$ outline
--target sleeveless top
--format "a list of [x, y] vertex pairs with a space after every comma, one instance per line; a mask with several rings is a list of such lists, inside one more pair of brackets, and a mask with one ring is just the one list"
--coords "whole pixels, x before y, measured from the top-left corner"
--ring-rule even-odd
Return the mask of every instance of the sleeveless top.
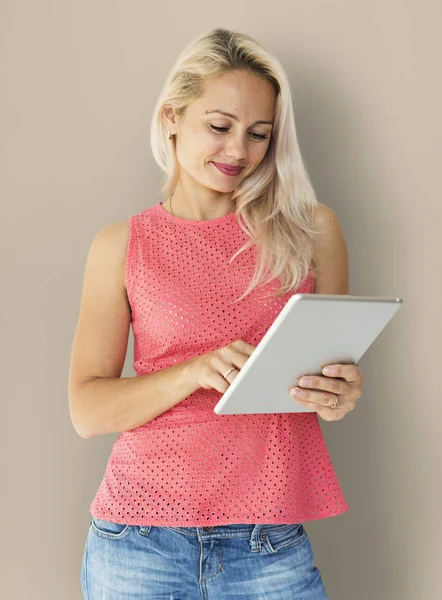
[[[348, 507], [329, 455], [316, 412], [302, 413], [217, 415], [213, 409], [222, 395], [218, 390], [200, 388], [182, 401], [144, 425], [121, 433], [114, 443], [103, 478], [89, 509], [92, 516], [121, 524], [167, 526], [210, 526], [234, 524], [292, 524], [339, 515]], [[134, 370], [138, 376], [156, 372], [241, 339], [256, 347], [293, 293], [313, 293], [314, 279], [311, 272], [299, 288], [278, 298], [261, 299], [279, 288], [279, 278], [256, 288], [238, 303], [230, 304], [245, 292], [252, 277], [256, 259], [255, 246], [250, 247], [229, 263], [230, 257], [250, 239], [237, 222], [235, 212], [211, 220], [189, 220], [171, 215], [159, 203], [129, 218], [129, 236], [125, 269], [127, 292], [132, 311], [131, 318], [134, 340]]]

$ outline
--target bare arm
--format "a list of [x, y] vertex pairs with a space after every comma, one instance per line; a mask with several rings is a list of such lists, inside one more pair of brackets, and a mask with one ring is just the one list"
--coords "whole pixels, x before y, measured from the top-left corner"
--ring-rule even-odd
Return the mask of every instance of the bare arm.
[[108, 433], [130, 430], [148, 422], [186, 398], [199, 387], [189, 376], [194, 359], [178, 364], [155, 373], [139, 377], [120, 378], [125, 361], [130, 325], [130, 307], [124, 285], [124, 269], [128, 238], [128, 223], [123, 221], [104, 227], [95, 237], [90, 247], [85, 270], [79, 318], [72, 347], [69, 377], [69, 405], [71, 418], [74, 428], [81, 437], [88, 438]]
[[81, 417], [76, 428], [77, 432], [83, 437], [92, 437], [110, 433], [130, 430], [149, 422], [193, 393], [200, 386], [193, 384], [188, 375], [189, 364], [184, 362], [151, 374], [136, 377], [124, 378], [96, 378], [83, 383], [77, 390], [75, 400], [77, 413]]
[[314, 293], [319, 294], [324, 294], [349, 295], [349, 257], [345, 239], [336, 213], [329, 207], [323, 204], [319, 203], [316, 214], [316, 223], [318, 227], [323, 233], [320, 243], [316, 246], [314, 254], [314, 261], [319, 273], [316, 279]]

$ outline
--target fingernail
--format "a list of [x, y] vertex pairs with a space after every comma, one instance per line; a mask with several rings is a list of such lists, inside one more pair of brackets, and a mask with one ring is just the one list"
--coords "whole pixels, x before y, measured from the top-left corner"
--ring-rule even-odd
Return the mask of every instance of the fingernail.
[[296, 388], [292, 391], [292, 395], [296, 397], [297, 398], [306, 398], [308, 394], [307, 392], [298, 388]]

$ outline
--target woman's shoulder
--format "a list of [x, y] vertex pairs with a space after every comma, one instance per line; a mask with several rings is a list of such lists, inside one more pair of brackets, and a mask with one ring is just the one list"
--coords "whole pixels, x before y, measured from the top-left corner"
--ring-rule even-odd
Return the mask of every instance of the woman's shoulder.
[[124, 288], [126, 291], [125, 270], [126, 260], [129, 238], [129, 220], [124, 220], [111, 223], [103, 227], [95, 236], [94, 243], [100, 244], [102, 248], [103, 254], [106, 258], [116, 268]]
[[318, 242], [314, 248], [313, 261], [317, 270], [317, 275], [315, 285], [315, 293], [326, 294], [349, 294], [349, 260], [347, 247], [343, 231], [340, 224], [337, 214], [329, 207], [318, 202], [315, 213], [315, 221], [319, 236]]
[[333, 209], [323, 203], [317, 202], [315, 213], [315, 219], [317, 228], [321, 230], [325, 229], [329, 230], [335, 226], [339, 219]]

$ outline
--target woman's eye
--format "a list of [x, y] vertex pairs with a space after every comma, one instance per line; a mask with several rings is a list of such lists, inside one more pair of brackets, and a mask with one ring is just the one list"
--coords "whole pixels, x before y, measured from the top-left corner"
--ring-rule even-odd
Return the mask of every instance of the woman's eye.
[[[218, 127], [211, 125], [210, 126], [211, 128], [218, 132], [224, 132], [228, 130], [228, 128], [224, 127]], [[268, 136], [255, 133], [251, 132], [253, 133], [251, 135], [255, 136], [255, 138], [260, 140], [267, 139]]]

